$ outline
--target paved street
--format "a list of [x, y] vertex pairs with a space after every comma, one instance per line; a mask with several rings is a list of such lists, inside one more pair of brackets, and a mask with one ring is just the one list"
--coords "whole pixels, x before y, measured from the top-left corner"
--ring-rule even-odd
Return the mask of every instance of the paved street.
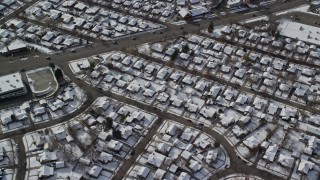
[[[46, 60], [46, 55], [36, 52], [32, 52], [27, 55], [28, 60], [21, 61], [19, 56], [15, 57], [0, 57], [0, 66], [5, 67], [1, 70], [0, 75], [2, 75], [22, 70], [28, 70], [46, 66], [50, 63], [54, 63], [62, 68], [67, 76], [87, 93], [88, 99], [86, 103], [77, 111], [55, 121], [50, 121], [0, 135], [0, 139], [13, 138], [19, 146], [18, 160], [19, 160], [17, 179], [22, 180], [24, 179], [26, 168], [26, 159], [25, 152], [22, 140], [22, 136], [26, 133], [58, 124], [69, 120], [78, 114], [85, 111], [93, 102], [97, 97], [106, 96], [117, 100], [124, 103], [136, 106], [146, 111], [152, 112], [160, 117], [149, 132], [145, 139], [138, 144], [134, 154], [130, 159], [126, 160], [114, 179], [122, 179], [132, 164], [143, 151], [145, 146], [156, 132], [157, 128], [161, 125], [162, 120], [166, 119], [170, 119], [188, 126], [196, 128], [196, 125], [186, 120], [185, 118], [171, 114], [162, 112], [149, 106], [125, 97], [109, 92], [100, 92], [83, 82], [76, 79], [68, 66], [69, 61], [97, 54], [115, 50], [129, 51], [135, 51], [135, 46], [143, 43], [159, 41], [168, 38], [176, 37], [185, 33], [198, 33], [202, 30], [207, 28], [210, 20], [202, 20], [199, 25], [193, 24], [187, 24], [180, 27], [166, 23], [167, 28], [163, 30], [159, 30], [136, 35], [136, 40], [133, 40], [129, 37], [117, 40], [118, 44], [113, 44], [111, 41], [103, 42], [99, 40], [93, 40], [94, 45], [78, 49], [76, 53], [67, 52], [53, 55], [51, 55], [51, 60]], [[201, 130], [210, 135], [219, 142], [227, 151], [231, 161], [231, 167], [215, 174], [211, 179], [217, 179], [233, 173], [251, 174], [261, 177], [268, 177], [268, 179], [281, 179], [269, 173], [247, 165], [237, 156], [233, 147], [227, 142], [223, 136], [209, 128], [206, 127]], [[253, 13], [257, 16], [267, 15], [290, 8], [300, 6], [306, 1], [298, 0], [293, 1], [286, 3], [280, 3], [275, 6], [271, 4], [269, 9]], [[216, 26], [233, 22], [238, 22], [243, 19], [252, 18], [252, 14], [227, 14], [229, 15], [218, 17], [213, 19], [215, 27]], [[284, 103], [290, 103], [284, 100], [267, 94], [262, 92], [254, 92], [258, 95]], [[17, 100], [7, 100], [9, 101], [0, 102], [0, 106], [17, 103]], [[232, 86], [234, 85], [220, 80], [212, 76], [213, 80]], [[306, 107], [290, 102], [295, 107], [303, 109], [307, 109]], [[20, 12], [32, 4], [34, 0], [18, 11]], [[33, 96], [28, 96], [25, 98], [19, 99], [19, 101], [25, 101]], [[1, 21], [2, 22], [17, 15], [13, 14]], [[183, 69], [183, 70], [194, 75], [194, 72]], [[160, 63], [165, 64], [155, 59], [149, 59]], [[244, 91], [252, 91], [247, 88], [243, 88]], [[174, 68], [179, 69], [176, 65]], [[36, 55], [40, 57], [35, 58]], [[306, 18], [303, 14], [303, 18]], [[196, 74], [200, 76], [201, 74]]]
[[[64, 69], [68, 69], [68, 63], [69, 61], [102, 53], [114, 50], [124, 50], [128, 49], [133, 48], [137, 45], [149, 42], [153, 42], [160, 41], [164, 39], [172, 37], [176, 37], [185, 33], [199, 33], [199, 31], [207, 28], [211, 20], [204, 20], [199, 23], [201, 25], [189, 24], [182, 25], [180, 30], [180, 26], [176, 26], [171, 24], [164, 24], [168, 27], [166, 29], [162, 30], [155, 31], [155, 33], [149, 32], [136, 35], [136, 40], [131, 40], [131, 37], [129, 37], [117, 40], [118, 44], [112, 44], [112, 41], [103, 42], [98, 40], [94, 41], [94, 45], [91, 47], [87, 47], [78, 49], [76, 53], [72, 53], [68, 52], [52, 55], [50, 61], [44, 59], [47, 55], [39, 53], [34, 52], [30, 55], [27, 56], [28, 60], [22, 61], [20, 57], [0, 57], [0, 66], [7, 68], [1, 70], [0, 75], [7, 74], [11, 72], [15, 72], [22, 69], [28, 70], [48, 65], [49, 62], [52, 62], [58, 65]], [[252, 14], [239, 14], [235, 13], [213, 19], [215, 27], [224, 24], [228, 24], [232, 21], [233, 22], [238, 22], [243, 19], [252, 18]], [[261, 11], [254, 13], [256, 16], [265, 15], [269, 15], [275, 12], [281, 11], [291, 7], [301, 6], [299, 5], [305, 4], [305, 2], [301, 0], [297, 0], [287, 3], [283, 3], [275, 7], [273, 7], [268, 10]], [[36, 55], [40, 56], [36, 58], [33, 57]], [[12, 59], [13, 63], [9, 61]], [[160, 34], [161, 31], [164, 34]]]
[[[155, 109], [152, 107], [144, 104], [122, 96], [109, 92], [100, 92], [96, 90], [87, 84], [74, 78], [71, 73], [73, 73], [68, 69], [66, 69], [65, 72], [74, 82], [88, 93], [88, 100], [84, 106], [80, 110], [60, 119], [54, 121], [50, 121], [30, 127], [0, 135], [0, 139], [11, 137], [20, 137], [21, 140], [22, 135], [29, 132], [58, 124], [66, 121], [70, 119], [79, 113], [84, 112], [87, 107], [97, 98], [102, 96], [106, 96], [127, 104], [139, 107], [141, 109], [147, 111], [152, 112], [160, 117], [160, 119], [170, 119], [185, 125], [190, 126], [195, 128], [197, 126], [195, 124], [188, 121], [184, 118]], [[272, 177], [272, 179], [281, 179], [267, 172], [259, 170], [253, 167], [249, 166], [240, 159], [236, 154], [233, 147], [227, 142], [223, 136], [217, 133], [211, 129], [206, 127], [201, 130], [210, 135], [215, 139], [220, 142], [222, 146], [226, 149], [230, 157], [231, 165], [229, 169], [219, 172], [213, 176], [213, 179], [220, 178], [231, 173], [237, 173], [250, 174], [259, 176], [264, 177]], [[135, 155], [125, 162], [115, 177], [115, 179], [122, 179], [126, 172], [130, 167], [132, 163], [144, 149], [145, 145], [149, 142], [149, 138], [152, 138], [160, 124], [161, 124], [159, 120], [151, 130], [144, 140], [143, 139], [137, 147], [141, 147], [136, 150]], [[25, 167], [19, 166], [19, 175], [23, 179], [25, 172]], [[25, 162], [25, 156], [19, 154], [19, 160], [22, 159], [21, 163]], [[18, 142], [20, 147], [23, 146], [22, 141], [17, 138], [14, 139]], [[23, 149], [19, 149], [21, 153], [24, 152]]]

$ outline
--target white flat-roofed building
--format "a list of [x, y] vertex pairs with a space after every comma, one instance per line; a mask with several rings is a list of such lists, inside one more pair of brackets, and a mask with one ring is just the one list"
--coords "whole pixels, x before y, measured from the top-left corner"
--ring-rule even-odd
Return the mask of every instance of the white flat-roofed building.
[[242, 0], [229, 0], [227, 3], [226, 7], [229, 9], [238, 8], [242, 5], [243, 5], [243, 4]]
[[0, 99], [9, 98], [11, 97], [23, 95], [27, 93], [27, 90], [23, 82], [22, 81], [21, 74], [17, 72], [17, 73], [10, 74], [3, 76], [0, 77]]
[[[27, 43], [25, 43], [20, 40], [16, 39], [17, 40], [12, 41], [9, 45], [1, 49], [0, 52], [1, 53], [4, 55], [8, 55], [13, 54], [19, 52], [26, 51], [28, 50], [26, 44]], [[0, 33], [1, 35], [1, 30]]]
[[319, 45], [320, 34], [318, 33], [320, 29], [319, 28], [319, 27], [296, 22], [286, 19], [282, 19], [279, 24], [278, 26], [278, 30], [281, 36], [283, 36], [294, 39], [298, 39], [299, 40], [297, 44], [296, 45], [301, 48], [299, 48], [299, 50], [302, 54], [305, 53], [306, 49], [304, 47], [307, 42], [312, 44]]

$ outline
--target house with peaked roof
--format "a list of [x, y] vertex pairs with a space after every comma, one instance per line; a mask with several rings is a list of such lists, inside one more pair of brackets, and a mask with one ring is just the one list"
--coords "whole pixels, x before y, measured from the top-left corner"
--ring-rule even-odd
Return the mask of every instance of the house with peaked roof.
[[152, 152], [148, 157], [147, 159], [147, 163], [154, 166], [159, 168], [163, 163], [166, 158], [167, 157], [162, 154], [156, 152]]
[[163, 154], [165, 154], [169, 152], [171, 148], [171, 146], [169, 144], [161, 142], [162, 143], [160, 143], [157, 145], [156, 150]]
[[253, 149], [259, 145], [260, 143], [255, 136], [249, 136], [251, 137], [247, 138], [243, 141], [243, 144], [250, 148], [251, 149]]
[[56, 152], [53, 152], [43, 151], [39, 156], [40, 159], [39, 160], [40, 163], [45, 163], [55, 161], [57, 160], [57, 156]]
[[176, 131], [178, 130], [178, 126], [174, 123], [171, 123], [167, 129], [166, 128], [166, 133], [172, 136], [176, 135]]
[[201, 164], [197, 161], [192, 159], [188, 162], [190, 163], [188, 167], [190, 168], [192, 172], [196, 172], [200, 170], [202, 168], [202, 164]]
[[298, 172], [300, 172], [304, 174], [308, 174], [310, 170], [312, 170], [315, 165], [313, 162], [303, 159], [301, 159], [301, 160], [298, 167]]
[[187, 180], [191, 179], [191, 176], [185, 172], [181, 172], [178, 178], [178, 180]]
[[69, 175], [67, 176], [71, 179], [69, 180], [81, 180], [83, 178], [82, 174], [75, 172], [71, 171]]
[[194, 135], [191, 129], [190, 128], [186, 128], [181, 135], [180, 138], [185, 141], [189, 142], [192, 138]]
[[54, 131], [54, 134], [57, 140], [62, 140], [66, 139], [67, 134], [65, 130], [62, 128], [58, 129], [60, 130]]
[[146, 179], [149, 173], [150, 173], [150, 169], [147, 167], [144, 166], [140, 167], [140, 168], [137, 173], [138, 178]]
[[98, 166], [99, 165], [94, 165], [88, 172], [89, 175], [95, 178], [97, 178], [100, 174], [102, 170], [102, 167]]
[[116, 152], [120, 150], [122, 148], [123, 144], [123, 143], [120, 142], [112, 139], [113, 140], [110, 140], [107, 144], [107, 148], [113, 151], [117, 151]]
[[209, 141], [210, 139], [209, 137], [203, 134], [201, 134], [194, 142], [193, 144], [197, 147], [201, 148], [203, 150], [211, 146], [211, 142]]
[[274, 144], [276, 145], [270, 145], [267, 149], [264, 156], [263, 155], [263, 159], [265, 159], [271, 162], [273, 162], [277, 152], [279, 148], [278, 145]]
[[105, 152], [103, 151], [102, 151], [99, 156], [98, 159], [100, 162], [107, 163], [111, 161], [112, 161], [113, 157], [113, 155]]
[[278, 164], [279, 162], [282, 166], [291, 168], [294, 162], [294, 158], [285, 154], [281, 153], [280, 154], [278, 160]]
[[41, 166], [38, 171], [39, 171], [39, 178], [44, 178], [49, 177], [54, 175], [54, 168], [49, 166], [43, 165], [45, 166]]

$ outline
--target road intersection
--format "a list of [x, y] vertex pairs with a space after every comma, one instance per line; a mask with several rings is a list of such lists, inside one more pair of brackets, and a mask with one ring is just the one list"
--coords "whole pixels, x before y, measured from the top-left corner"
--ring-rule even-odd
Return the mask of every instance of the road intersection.
[[[115, 45], [110, 41], [105, 42], [100, 40], [92, 40], [94, 45], [77, 49], [77, 53], [65, 52], [52, 55], [50, 60], [46, 60], [46, 55], [36, 52], [32, 52], [28, 55], [27, 60], [21, 61], [19, 57], [0, 57], [0, 66], [5, 67], [1, 70], [0, 75], [2, 75], [22, 70], [29, 70], [41, 67], [46, 66], [50, 63], [53, 63], [60, 67], [69, 78], [86, 92], [88, 96], [87, 101], [79, 110], [55, 121], [50, 121], [21, 129], [0, 134], [0, 139], [11, 138], [19, 145], [18, 161], [19, 160], [17, 177], [16, 179], [20, 180], [24, 179], [26, 168], [26, 159], [24, 147], [22, 140], [22, 136], [26, 133], [58, 124], [69, 120], [80, 112], [84, 112], [93, 102], [97, 97], [106, 96], [131, 105], [137, 106], [146, 111], [151, 111], [160, 117], [160, 119], [170, 119], [191, 127], [196, 127], [196, 125], [188, 121], [182, 117], [162, 112], [151, 107], [128, 98], [109, 92], [99, 92], [87, 84], [77, 79], [71, 71], [68, 65], [69, 61], [102, 53], [117, 50], [128, 51], [135, 51], [136, 46], [143, 43], [160, 41], [164, 39], [170, 38], [189, 33], [199, 33], [201, 30], [206, 29], [211, 20], [204, 20], [196, 24], [190, 23], [184, 25], [178, 26], [166, 23], [167, 29], [135, 35], [136, 40], [133, 40], [129, 37], [118, 39]], [[250, 174], [262, 177], [267, 177], [271, 179], [281, 179], [271, 174], [248, 165], [237, 156], [234, 149], [224, 137], [210, 128], [204, 127], [202, 131], [217, 139], [227, 151], [230, 157], [231, 163], [231, 168], [219, 172], [212, 177], [214, 179], [219, 179], [229, 174], [236, 173]], [[286, 9], [299, 6], [306, 2], [296, 0], [288, 3], [281, 3], [272, 8], [254, 12], [255, 16], [270, 15], [275, 12], [282, 11]], [[252, 14], [229, 14], [225, 16], [219, 16], [213, 19], [215, 26], [231, 23], [231, 21], [236, 22], [246, 19], [251, 18]], [[122, 179], [125, 174], [132, 164], [143, 150], [138, 148], [133, 156], [125, 162], [114, 179]], [[159, 120], [152, 128], [144, 140], [139, 143], [138, 147], [145, 147], [149, 140], [153, 136], [162, 122]], [[0, 103], [0, 105], [13, 103], [12, 99]], [[18, 11], [21, 12], [35, 1], [32, 1]], [[3, 22], [14, 15], [4, 18]]]

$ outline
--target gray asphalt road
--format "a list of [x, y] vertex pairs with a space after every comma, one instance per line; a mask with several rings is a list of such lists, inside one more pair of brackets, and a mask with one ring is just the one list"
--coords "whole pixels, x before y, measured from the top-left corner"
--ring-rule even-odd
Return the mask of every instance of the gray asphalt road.
[[[206, 127], [201, 130], [208, 134], [218, 141], [225, 148], [227, 152], [230, 157], [231, 167], [216, 174], [211, 179], [216, 179], [221, 178], [227, 174], [236, 173], [250, 174], [262, 177], [268, 177], [274, 180], [282, 179], [269, 173], [258, 169], [254, 167], [249, 166], [240, 159], [236, 154], [233, 147], [226, 141], [224, 137], [211, 129]], [[128, 98], [109, 92], [103, 92], [104, 95], [115, 99], [121, 102], [135, 106], [136, 106], [146, 111], [152, 112], [159, 116], [162, 119], [170, 119], [185, 125], [196, 128], [195, 124], [190, 122], [185, 118], [155, 109], [152, 107]], [[130, 159], [134, 159], [138, 158], [135, 156], [129, 159], [131, 160], [125, 162], [123, 166], [120, 170], [121, 170], [115, 177], [115, 179], [122, 179], [129, 168], [134, 161]], [[142, 141], [142, 144], [148, 143], [148, 139]]]
[[[91, 47], [82, 48], [77, 50], [77, 53], [71, 53], [67, 52], [55, 55], [51, 55], [51, 61], [45, 60], [46, 55], [36, 52], [32, 52], [27, 56], [28, 60], [22, 62], [19, 57], [0, 57], [0, 66], [5, 67], [0, 70], [0, 75], [6, 74], [18, 71], [23, 69], [28, 70], [46, 66], [51, 62], [60, 66], [71, 79], [88, 93], [88, 102], [76, 112], [57, 120], [47, 122], [30, 127], [0, 135], [0, 139], [11, 137], [13, 137], [20, 148], [18, 157], [19, 161], [17, 180], [24, 179], [25, 171], [25, 165], [26, 159], [21, 138], [23, 134], [39, 129], [55, 125], [62, 122], [65, 122], [86, 109], [93, 101], [97, 97], [104, 95], [118, 100], [122, 102], [137, 106], [147, 111], [156, 112], [156, 114], [162, 118], [171, 119], [184, 124], [194, 127], [195, 125], [188, 122], [184, 118], [157, 111], [150, 107], [127, 98], [110, 93], [102, 93], [95, 90], [84, 83], [77, 80], [71, 72], [68, 66], [68, 61], [114, 50], [121, 50], [125, 51], [143, 43], [159, 41], [171, 37], [175, 37], [184, 33], [198, 33], [201, 29], [206, 29], [210, 21], [211, 20], [204, 20], [198, 25], [187, 24], [182, 26], [182, 30], [178, 26], [166, 24], [168, 29], [136, 35], [136, 40], [131, 40], [131, 37], [120, 39], [116, 45], [110, 42], [103, 42], [98, 40], [94, 41], [94, 45]], [[228, 144], [224, 137], [212, 130], [204, 127], [203, 131], [214, 137], [216, 139], [224, 146], [230, 156], [231, 162], [231, 168], [220, 172], [214, 175], [213, 179], [219, 178], [231, 173], [238, 173], [251, 174], [263, 177], [267, 177], [273, 179], [280, 179], [271, 174], [246, 165], [236, 155], [232, 146]], [[258, 16], [263, 15], [267, 15], [279, 11], [298, 6], [305, 3], [303, 0], [297, 0], [287, 3], [279, 3], [270, 5], [271, 9], [253, 13]], [[253, 14], [230, 14], [224, 17], [219, 17], [213, 20], [215, 25], [227, 24], [231, 22], [236, 22], [247, 18], [251, 18]], [[115, 177], [121, 179], [136, 157], [134, 155], [130, 160], [125, 162], [124, 166], [121, 168], [121, 172]], [[0, 21], [2, 22], [17, 15], [15, 13]], [[20, 12], [34, 2], [37, 0], [34, 0], [18, 11]], [[149, 141], [146, 138], [141, 145], [143, 145]], [[10, 104], [14, 102], [5, 102], [5, 104]], [[154, 131], [154, 130], [150, 131], [150, 137]], [[34, 58], [35, 54], [39, 56], [38, 58]], [[163, 34], [158, 33], [163, 31]]]
[[[195, 124], [188, 122], [185, 118], [157, 110], [149, 106], [128, 98], [109, 92], [102, 92], [98, 91], [82, 81], [78, 81], [75, 77], [70, 76], [72, 72], [69, 69], [64, 72], [70, 77], [72, 81], [76, 82], [81, 88], [88, 92], [88, 102], [79, 110], [67, 116], [57, 120], [51, 121], [46, 122], [41, 124], [37, 124], [32, 127], [27, 127], [23, 129], [15, 131], [0, 135], [0, 139], [11, 137], [20, 137], [15, 139], [20, 147], [23, 146], [21, 138], [23, 134], [34, 131], [36, 129], [40, 129], [55, 125], [59, 123], [64, 122], [70, 119], [81, 112], [84, 112], [87, 107], [98, 97], [105, 96], [112, 98], [124, 103], [138, 107], [146, 111], [152, 112], [159, 116], [162, 119], [170, 119], [188, 126], [195, 127]], [[230, 173], [236, 173], [251, 174], [259, 176], [265, 176], [269, 177], [273, 179], [281, 179], [267, 172], [262, 171], [250, 166], [246, 165], [242, 160], [238, 158], [232, 146], [227, 142], [223, 136], [208, 128], [203, 128], [202, 131], [210, 135], [214, 138], [221, 143], [221, 144], [226, 150], [229, 156], [230, 156], [231, 166], [229, 169], [222, 171], [214, 175], [213, 179], [219, 178], [224, 176]], [[124, 174], [130, 167], [137, 157], [137, 154], [142, 153], [143, 149], [137, 150], [136, 155], [132, 157], [124, 163], [119, 172], [115, 177], [115, 179], [122, 179], [125, 174]], [[19, 165], [21, 161], [21, 166], [18, 166], [21, 177], [23, 179], [25, 173], [25, 169], [22, 165], [25, 161], [25, 157], [23, 149], [20, 149], [19, 158]], [[155, 125], [149, 133], [150, 136], [154, 135], [155, 131], [159, 125]], [[146, 147], [144, 146], [148, 141], [149, 139], [144, 139], [139, 145], [139, 147]]]
[[[160, 41], [164, 39], [172, 37], [176, 37], [185, 33], [197, 33], [201, 30], [206, 29], [208, 25], [211, 20], [203, 20], [197, 25], [192, 24], [188, 24], [181, 26], [183, 29], [177, 26], [166, 23], [167, 29], [163, 30], [155, 31], [156, 33], [150, 32], [136, 35], [137, 40], [131, 40], [131, 37], [124, 38], [119, 40], [117, 40], [118, 44], [114, 44], [110, 41], [104, 42], [97, 40], [94, 43], [93, 47], [89, 47], [78, 49], [76, 53], [65, 52], [60, 54], [52, 55], [50, 61], [44, 59], [48, 56], [37, 52], [33, 52], [31, 56], [27, 56], [29, 60], [21, 61], [21, 57], [0, 57], [0, 66], [7, 68], [0, 70], [0, 75], [5, 74], [23, 69], [27, 70], [45, 66], [50, 62], [55, 63], [64, 68], [68, 68], [68, 61], [93, 55], [114, 50], [125, 50], [129, 48], [133, 48], [137, 45], [144, 43], [151, 42]], [[252, 18], [252, 14], [235, 14], [237, 13], [213, 19], [215, 26], [223, 24], [227, 24], [231, 22], [229, 21], [237, 22], [244, 19]], [[289, 3], [280, 3], [276, 6], [271, 9], [257, 12], [255, 13], [257, 16], [270, 14], [274, 12], [285, 10], [285, 9], [295, 7], [305, 3], [305, 2], [301, 0], [297, 0]], [[34, 58], [34, 55], [39, 55], [39, 58]], [[9, 60], [13, 58], [13, 63]], [[163, 31], [163, 34], [158, 33]]]

